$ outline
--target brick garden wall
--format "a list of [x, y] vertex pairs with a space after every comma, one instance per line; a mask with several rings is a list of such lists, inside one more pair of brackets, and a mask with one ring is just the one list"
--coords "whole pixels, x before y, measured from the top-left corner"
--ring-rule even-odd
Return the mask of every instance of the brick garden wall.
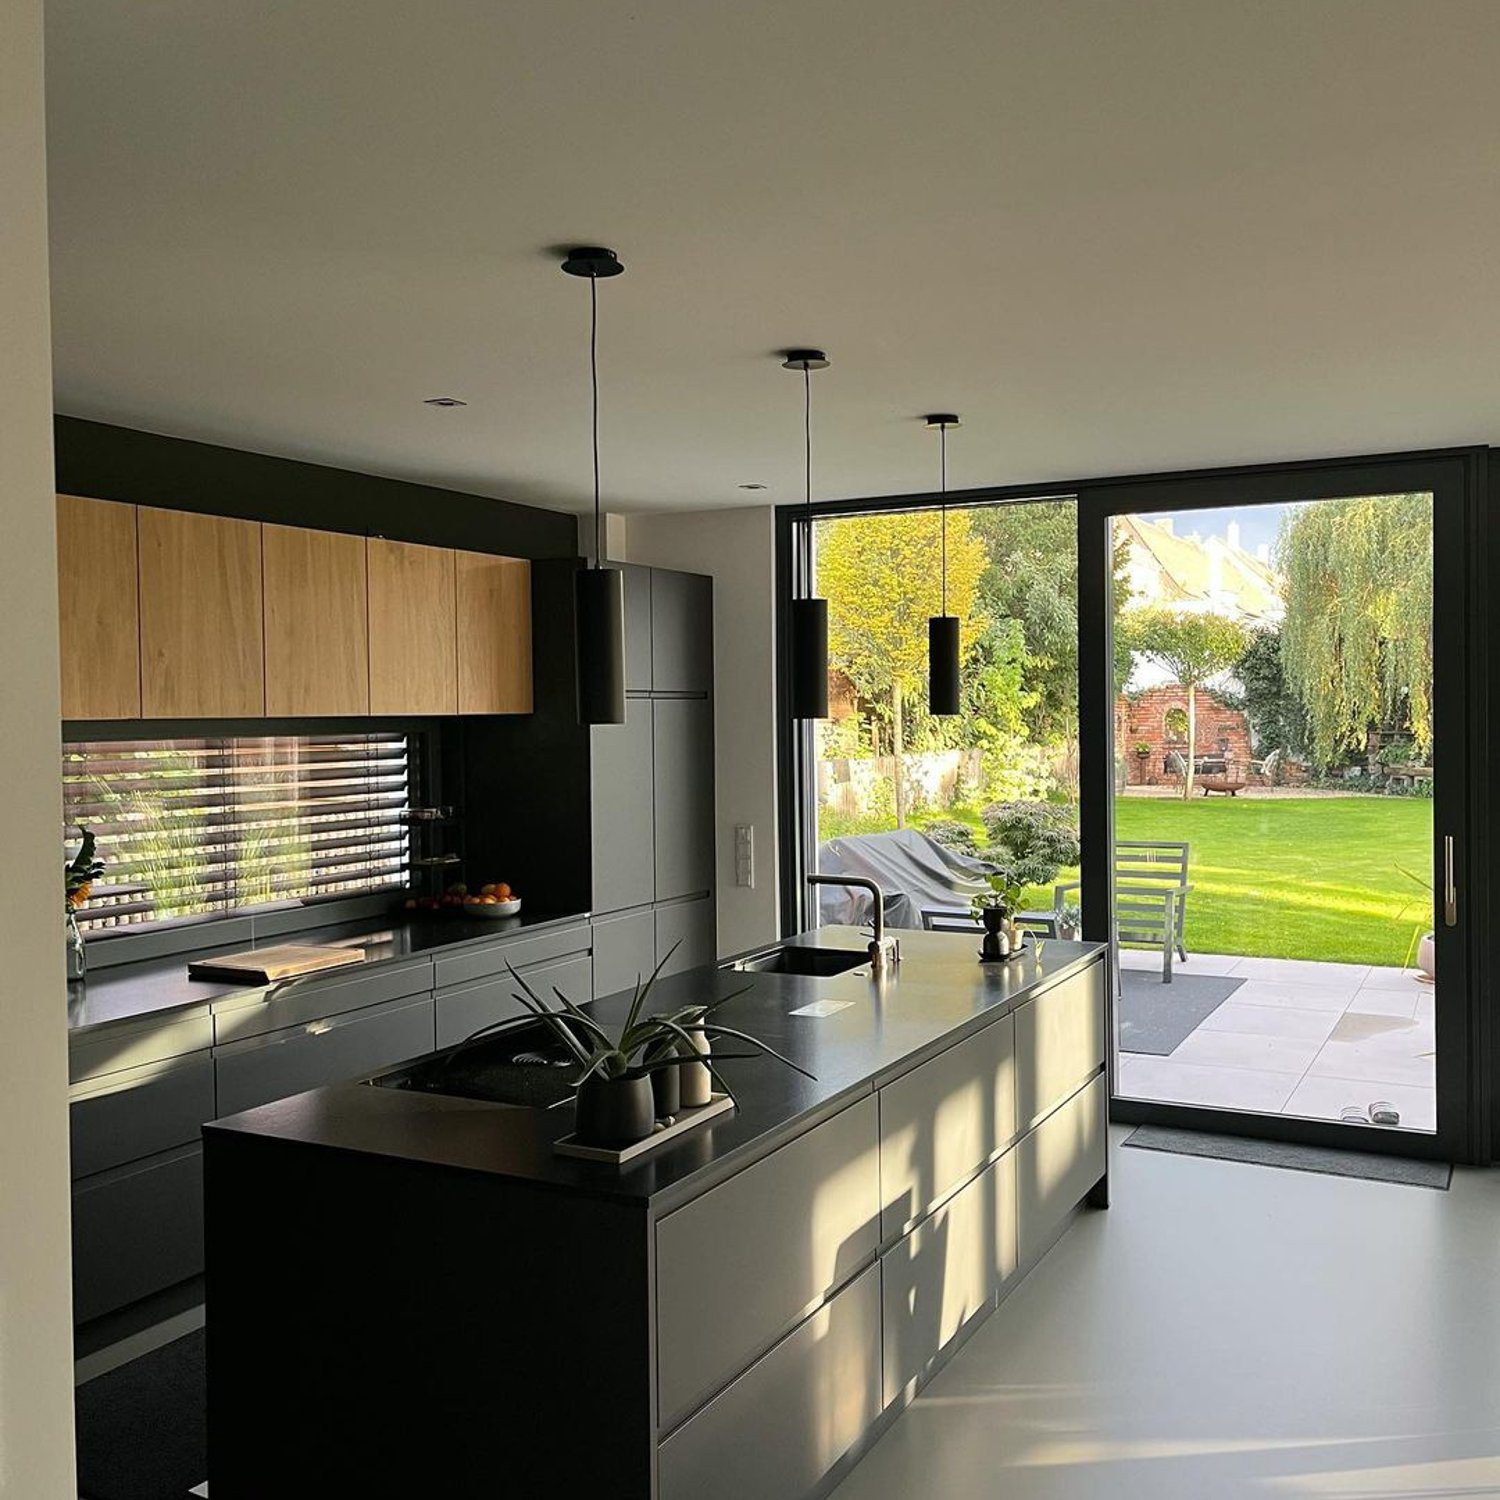
[[[1168, 685], [1117, 698], [1115, 708], [1115, 744], [1125, 763], [1128, 785], [1171, 785], [1180, 779], [1166, 768], [1167, 755], [1174, 752], [1187, 757], [1186, 733], [1174, 736], [1167, 731], [1166, 718], [1172, 708], [1186, 712], [1186, 691], [1178, 685]], [[1197, 755], [1221, 755], [1247, 773], [1252, 754], [1249, 724], [1243, 712], [1221, 706], [1204, 690], [1197, 694]], [[1149, 756], [1137, 755], [1136, 746], [1143, 743], [1150, 746]]]

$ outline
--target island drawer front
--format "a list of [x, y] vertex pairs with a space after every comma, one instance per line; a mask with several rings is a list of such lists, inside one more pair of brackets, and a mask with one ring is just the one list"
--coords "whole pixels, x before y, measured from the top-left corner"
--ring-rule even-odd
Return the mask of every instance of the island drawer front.
[[179, 1146], [197, 1143], [202, 1123], [215, 1117], [214, 1069], [211, 1054], [206, 1050], [184, 1058], [127, 1069], [100, 1077], [73, 1088], [70, 1106], [70, 1137], [73, 1178], [77, 1179]]
[[72, 1229], [75, 1320], [82, 1323], [203, 1273], [202, 1146], [194, 1144], [80, 1180], [74, 1184]]
[[351, 1080], [392, 1066], [432, 1050], [434, 1042], [433, 1002], [429, 995], [347, 1015], [324, 1018], [306, 1025], [232, 1043], [215, 1051], [218, 1116], [226, 1116], [323, 1085]]
[[133, 1067], [148, 1065], [210, 1048], [213, 1042], [213, 1019], [206, 1009], [198, 1014], [168, 1019], [154, 1018], [111, 1024], [70, 1036], [69, 1071], [70, 1082], [75, 1084]]
[[1014, 1150], [1001, 1157], [882, 1257], [884, 1401], [887, 1406], [899, 1400], [909, 1384], [927, 1375], [966, 1327], [991, 1309], [999, 1292], [1017, 1265], [1016, 1163]]
[[890, 1242], [1005, 1148], [1016, 1133], [1015, 1023], [1007, 1015], [883, 1087], [879, 1090], [882, 1243]]
[[261, 1036], [432, 991], [432, 964], [428, 958], [397, 963], [380, 964], [367, 969], [351, 968], [333, 975], [309, 976], [289, 982], [270, 994], [265, 987], [214, 1003], [215, 1044], [221, 1045]]
[[657, 1348], [659, 1413], [663, 1427], [673, 1426], [741, 1370], [873, 1256], [877, 1246], [879, 1211], [878, 1136], [876, 1099], [868, 1096], [662, 1220], [657, 1227]]
[[[457, 1045], [474, 1031], [508, 1017], [528, 1014], [527, 1008], [513, 997], [518, 987], [509, 972], [468, 985], [440, 991], [436, 998], [436, 1045], [440, 1048]], [[556, 986], [576, 1004], [589, 1001], [592, 989], [592, 966], [590, 957], [586, 954], [547, 964], [527, 967], [522, 973], [533, 990], [554, 1009], [559, 1008], [552, 988]]]
[[517, 937], [438, 957], [435, 962], [435, 981], [438, 988], [467, 983], [494, 975], [506, 973], [508, 964], [520, 970], [528, 966], [591, 951], [591, 927], [586, 922], [560, 929], [542, 932], [530, 937]]
[[873, 1264], [826, 1306], [820, 1309], [660, 1445], [658, 1458], [659, 1496], [664, 1500], [793, 1500], [813, 1494], [840, 1458], [858, 1443], [880, 1412], [880, 1268]]
[[1021, 1130], [1028, 1128], [1076, 1090], [1105, 1061], [1104, 964], [1097, 962], [1015, 1010], [1015, 1045], [1017, 1065], [1017, 1120]]
[[1019, 1264], [1026, 1268], [1054, 1242], [1069, 1213], [1107, 1170], [1106, 1121], [1108, 1096], [1106, 1077], [1100, 1074], [1021, 1140], [1015, 1149]]

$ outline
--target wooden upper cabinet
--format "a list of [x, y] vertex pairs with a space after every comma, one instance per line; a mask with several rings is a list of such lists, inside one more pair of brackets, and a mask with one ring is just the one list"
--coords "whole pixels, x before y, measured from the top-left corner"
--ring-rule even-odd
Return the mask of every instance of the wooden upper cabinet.
[[261, 539], [259, 523], [203, 514], [140, 507], [138, 511], [142, 715], [147, 718], [257, 717], [265, 713]]
[[262, 526], [264, 580], [265, 710], [268, 716], [368, 715], [370, 698], [365, 537], [267, 523]]
[[462, 551], [456, 554], [458, 710], [461, 714], [522, 714], [532, 712], [531, 568], [527, 560]]
[[412, 714], [451, 715], [457, 712], [457, 676], [455, 559], [453, 551], [371, 537], [367, 545], [368, 576], [370, 713], [377, 715]]
[[61, 716], [65, 719], [135, 719], [141, 716], [137, 550], [137, 512], [133, 505], [64, 495], [57, 496], [57, 545], [61, 663]]

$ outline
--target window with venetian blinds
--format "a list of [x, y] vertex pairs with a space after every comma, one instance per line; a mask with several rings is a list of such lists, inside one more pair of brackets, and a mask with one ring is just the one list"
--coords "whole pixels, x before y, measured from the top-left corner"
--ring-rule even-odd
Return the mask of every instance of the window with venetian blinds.
[[67, 743], [63, 747], [65, 846], [76, 847], [80, 825], [93, 829], [106, 871], [77, 915], [81, 926], [92, 931], [404, 888], [408, 884], [410, 796], [413, 744], [403, 732]]

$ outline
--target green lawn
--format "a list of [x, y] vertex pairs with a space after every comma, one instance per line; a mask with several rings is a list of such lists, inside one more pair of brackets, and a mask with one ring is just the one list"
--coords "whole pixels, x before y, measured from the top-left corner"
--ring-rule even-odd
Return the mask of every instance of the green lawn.
[[[1351, 797], [1260, 800], [1199, 797], [1188, 803], [1173, 799], [1119, 798], [1116, 803], [1116, 835], [1123, 839], [1187, 840], [1191, 846], [1187, 947], [1192, 951], [1395, 965], [1405, 963], [1414, 930], [1431, 925], [1430, 898], [1396, 867], [1427, 875], [1431, 864], [1433, 803], [1420, 798]], [[1051, 892], [1029, 892], [1028, 905], [1050, 908]]]

